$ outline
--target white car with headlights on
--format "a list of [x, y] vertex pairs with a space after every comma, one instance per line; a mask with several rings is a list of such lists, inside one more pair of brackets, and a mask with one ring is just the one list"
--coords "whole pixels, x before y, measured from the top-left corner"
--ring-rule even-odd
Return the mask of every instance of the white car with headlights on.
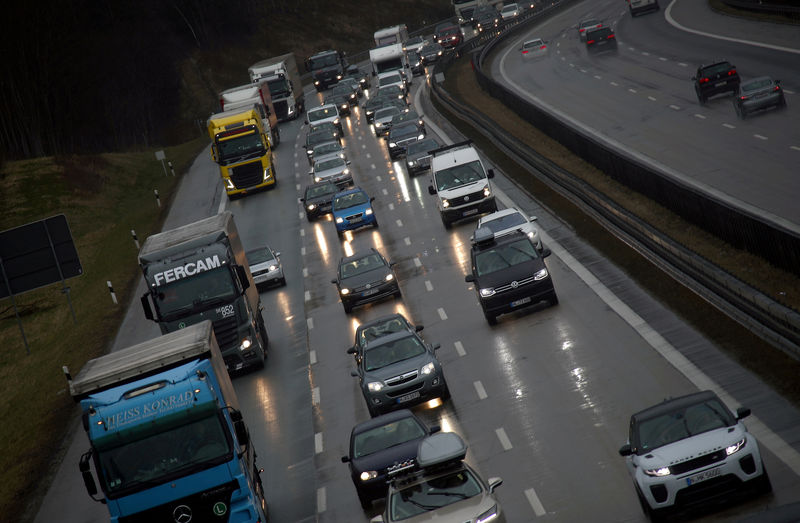
[[704, 391], [664, 401], [632, 415], [629, 428], [629, 441], [618, 450], [624, 458], [642, 508], [651, 519], [658, 519], [677, 509], [707, 504], [713, 498], [722, 499], [744, 487], [754, 487], [757, 492], [771, 492], [771, 484], [762, 460], [757, 440], [747, 430], [741, 420], [750, 414], [750, 408], [738, 408], [735, 416], [713, 391]]

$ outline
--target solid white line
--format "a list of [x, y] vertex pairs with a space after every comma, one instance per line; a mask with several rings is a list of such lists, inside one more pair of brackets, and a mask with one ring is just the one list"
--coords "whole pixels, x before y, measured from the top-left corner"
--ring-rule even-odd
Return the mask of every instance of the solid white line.
[[414, 263], [416, 267], [421, 267], [422, 264], [419, 258], [414, 258]]
[[753, 136], [758, 139], [766, 141], [767, 139], [768, 141], [768, 137], [758, 134], [754, 134]]
[[398, 227], [402, 227], [403, 225], [403, 224], [402, 220], [398, 219], [396, 220], [396, 224]]
[[433, 291], [433, 287], [432, 283], [428, 280], [426, 280], [425, 283], [426, 290], [430, 292]]
[[317, 489], [317, 513], [322, 513], [326, 511], [326, 487], [321, 487]]
[[314, 365], [317, 363], [317, 359], [316, 352], [315, 350], [310, 350], [309, 353], [309, 361], [310, 365]]
[[479, 399], [479, 400], [483, 400], [487, 398], [488, 396], [486, 392], [484, 387], [480, 381], [475, 381], [473, 384]]
[[320, 391], [319, 387], [314, 387], [312, 390], [312, 405], [319, 405], [320, 401]]
[[307, 317], [307, 329], [310, 330], [314, 328], [314, 325], [313, 318], [309, 317], [308, 319]]
[[502, 427], [495, 430], [497, 436], [500, 441], [501, 445], [505, 451], [507, 451], [513, 448], [511, 443], [504, 429]]
[[410, 237], [405, 237], [404, 240], [405, 245], [409, 246], [411, 245], [411, 241]]
[[442, 321], [449, 319], [443, 308], [438, 308], [437, 311]]
[[311, 297], [311, 294], [309, 290], [306, 290], [304, 294], [304, 301], [310, 301]]
[[546, 514], [546, 512], [541, 502], [536, 494], [534, 489], [530, 488], [525, 490], [525, 495], [528, 501], [537, 517], [540, 517]]
[[315, 454], [319, 454], [323, 452], [323, 437], [322, 433], [315, 433]]

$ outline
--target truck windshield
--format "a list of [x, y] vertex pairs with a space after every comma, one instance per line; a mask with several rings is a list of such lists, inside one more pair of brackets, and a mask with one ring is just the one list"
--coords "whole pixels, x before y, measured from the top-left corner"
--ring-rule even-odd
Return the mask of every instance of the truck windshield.
[[259, 133], [255, 131], [249, 134], [244, 134], [238, 135], [232, 138], [225, 139], [218, 142], [219, 157], [220, 161], [224, 164], [239, 160], [243, 157], [253, 155], [262, 156], [265, 152], [265, 148]]
[[286, 96], [289, 92], [288, 86], [287, 82], [285, 78], [276, 78], [267, 82], [272, 97], [281, 97]]
[[321, 56], [309, 58], [311, 72], [325, 67], [332, 66], [338, 64], [338, 56], [335, 52]]
[[475, 161], [436, 171], [435, 175], [437, 190], [440, 191], [449, 189], [478, 181], [482, 179], [486, 178], [482, 165], [477, 159]]
[[212, 416], [194, 421], [156, 433], [149, 432], [142, 438], [119, 446], [98, 451], [98, 456], [107, 493], [110, 498], [148, 488], [194, 472], [199, 469], [206, 468], [228, 461], [232, 457], [231, 443], [219, 415]]
[[378, 74], [386, 72], [393, 71], [397, 70], [402, 71], [403, 67], [402, 57], [397, 57], [391, 59], [385, 60], [375, 63], [375, 65]]
[[155, 303], [161, 315], [165, 317], [201, 308], [231, 301], [237, 292], [230, 271], [226, 266], [207, 271], [200, 272], [189, 277], [179, 279], [170, 283], [157, 287], [157, 292], [155, 298]]

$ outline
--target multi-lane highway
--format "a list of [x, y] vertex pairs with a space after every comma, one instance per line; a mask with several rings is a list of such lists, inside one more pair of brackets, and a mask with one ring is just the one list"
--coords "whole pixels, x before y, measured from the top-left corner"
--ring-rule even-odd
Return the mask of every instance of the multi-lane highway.
[[[352, 344], [354, 329], [362, 321], [398, 310], [425, 328], [422, 334], [431, 343], [441, 343], [440, 356], [453, 399], [413, 409], [427, 422], [461, 434], [470, 446], [468, 459], [484, 477], [501, 476], [505, 483], [496, 491], [510, 521], [638, 521], [644, 519], [618, 448], [626, 441], [629, 414], [663, 399], [701, 389], [714, 389], [732, 408], [746, 404], [754, 413], [745, 422], [760, 441], [775, 492], [711, 514], [708, 520], [733, 520], [778, 505], [800, 501], [800, 413], [681, 319], [631, 282], [626, 275], [576, 237], [572, 230], [498, 172], [495, 185], [501, 207], [515, 205], [537, 219], [545, 243], [554, 253], [547, 260], [561, 303], [504, 317], [492, 328], [485, 322], [473, 290], [464, 280], [474, 222], [465, 222], [445, 231], [428, 190], [428, 175], [409, 177], [402, 162], [390, 162], [384, 142], [376, 137], [359, 109], [345, 121], [345, 139], [355, 182], [373, 196], [380, 227], [349, 233], [340, 241], [329, 218], [308, 224], [298, 199], [309, 180], [302, 120], [283, 124], [277, 153], [278, 188], [231, 202], [223, 199], [216, 168], [206, 154], [200, 156], [182, 184], [166, 226], [175, 227], [227, 208], [234, 213], [246, 249], [267, 241], [281, 254], [288, 286], [262, 292], [271, 352], [265, 370], [235, 378], [234, 384], [259, 457], [272, 521], [366, 521], [381, 510], [380, 503], [367, 513], [361, 509], [346, 466], [341, 462], [352, 425], [369, 418], [346, 348]], [[394, 262], [403, 296], [359, 308], [346, 316], [331, 281], [339, 257], [374, 246]], [[77, 468], [77, 456], [88, 444], [77, 428], [63, 463], [35, 521], [91, 522], [108, 520], [105, 508], [87, 498]], [[117, 349], [157, 335], [157, 329], [143, 318], [135, 299], [115, 345]], [[453, 130], [428, 118], [428, 130], [445, 143], [460, 140]], [[425, 113], [422, 79], [416, 79], [412, 99]], [[628, 63], [625, 74], [632, 74], [641, 67]]]

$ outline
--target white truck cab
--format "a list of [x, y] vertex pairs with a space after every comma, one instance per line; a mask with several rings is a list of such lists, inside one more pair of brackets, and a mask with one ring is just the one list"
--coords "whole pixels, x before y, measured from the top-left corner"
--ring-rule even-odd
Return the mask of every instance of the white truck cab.
[[450, 228], [453, 222], [466, 218], [496, 211], [497, 207], [495, 197], [489, 180], [494, 177], [493, 169], [485, 169], [476, 149], [471, 145], [471, 141], [465, 141], [431, 151], [431, 183], [428, 188], [430, 194], [437, 197], [437, 207], [446, 230]]

